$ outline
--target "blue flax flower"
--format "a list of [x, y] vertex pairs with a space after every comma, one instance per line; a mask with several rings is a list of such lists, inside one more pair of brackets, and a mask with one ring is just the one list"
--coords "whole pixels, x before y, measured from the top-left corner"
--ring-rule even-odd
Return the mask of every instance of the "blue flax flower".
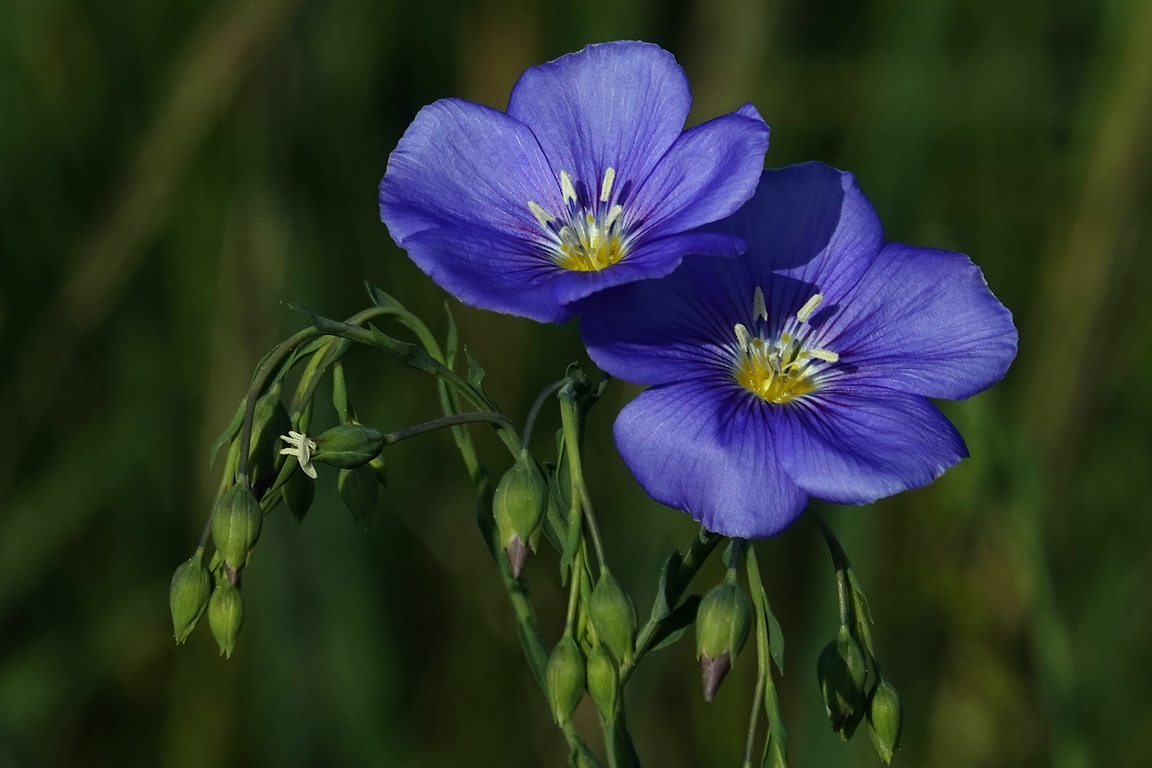
[[690, 231], [730, 215], [754, 194], [768, 144], [768, 128], [751, 105], [685, 131], [683, 127], [691, 102], [687, 79], [671, 54], [654, 45], [635, 41], [599, 44], [525, 71], [513, 89], [506, 113], [457, 99], [440, 100], [422, 109], [392, 152], [379, 194], [381, 216], [395, 241], [440, 285], [467, 304], [549, 322], [562, 322], [575, 314], [572, 303], [606, 287], [671, 273], [687, 253], [733, 256], [743, 250], [744, 242], [726, 233]]
[[850, 175], [816, 162], [763, 173], [755, 198], [713, 230], [747, 238], [748, 250], [737, 259], [687, 258], [673, 275], [600, 293], [584, 306], [580, 329], [592, 359], [605, 371], [630, 382], [653, 385], [623, 409], [615, 424], [615, 439], [624, 460], [645, 490], [659, 502], [688, 512], [710, 530], [731, 536], [760, 537], [777, 534], [799, 515], [810, 497], [856, 505], [929, 483], [968, 454], [961, 436], [927, 398], [965, 399], [1001, 379], [1016, 354], [1017, 336], [1009, 311], [991, 294], [978, 268], [963, 254], [884, 242], [879, 220]]

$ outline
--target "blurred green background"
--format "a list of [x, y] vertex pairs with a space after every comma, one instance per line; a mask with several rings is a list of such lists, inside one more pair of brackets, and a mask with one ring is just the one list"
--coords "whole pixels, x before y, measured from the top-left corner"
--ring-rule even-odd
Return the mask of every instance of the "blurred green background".
[[[367, 533], [340, 506], [331, 476], [322, 474], [317, 505], [301, 526], [282, 511], [270, 518], [244, 585], [248, 616], [236, 656], [225, 662], [204, 626], [180, 649], [171, 640], [166, 596], [172, 569], [192, 551], [217, 482], [206, 451], [233, 411], [261, 354], [303, 323], [279, 302], [300, 301], [334, 317], [365, 306], [364, 277], [397, 295], [443, 333], [443, 293], [394, 247], [377, 215], [376, 188], [390, 150], [421, 105], [453, 95], [501, 107], [522, 69], [600, 39], [645, 38], [676, 53], [695, 89], [694, 123], [752, 100], [773, 128], [769, 167], [815, 158], [856, 173], [894, 240], [961, 250], [974, 258], [1021, 327], [1020, 358], [1003, 383], [967, 402], [946, 405], [974, 455], [932, 486], [864, 508], [826, 509], [870, 591], [884, 666], [906, 699], [903, 766], [1152, 766], [1152, 514], [1152, 4], [1146, 0], [152, 0], [1, 0], [0, 22], [0, 766], [561, 766], [565, 750], [520, 656], [509, 606], [474, 525], [470, 488], [447, 434], [431, 435], [389, 450], [393, 481]], [[771, 596], [789, 642], [782, 691], [794, 768], [879, 765], [864, 733], [845, 746], [827, 727], [814, 678], [814, 657], [835, 628], [835, 591], [827, 554], [808, 521], [759, 546]], [[630, 689], [630, 722], [646, 766], [737, 766], [754, 664], [739, 664], [714, 705], [703, 705], [691, 638], [648, 658]], [[590, 420], [588, 469], [614, 568], [646, 614], [660, 561], [695, 530], [688, 518], [645, 499], [613, 450], [610, 421], [635, 390], [617, 384]], [[452, 303], [465, 343], [488, 370], [488, 390], [518, 420], [539, 389], [583, 356], [574, 325], [548, 328]], [[349, 357], [351, 391], [365, 421], [389, 430], [437, 415], [434, 387], [420, 376], [361, 350]], [[528, 565], [547, 640], [559, 635], [564, 607], [551, 554]], [[490, 433], [474, 432], [496, 472], [508, 464]], [[592, 734], [595, 718], [586, 701], [577, 722]], [[720, 578], [716, 566], [700, 575], [699, 588]]]

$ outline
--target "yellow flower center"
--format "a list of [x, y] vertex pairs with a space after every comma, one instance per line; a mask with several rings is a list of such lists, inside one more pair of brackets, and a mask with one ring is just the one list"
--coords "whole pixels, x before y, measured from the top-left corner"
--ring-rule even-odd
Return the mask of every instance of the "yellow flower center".
[[553, 241], [552, 260], [560, 267], [575, 271], [598, 271], [617, 263], [627, 255], [628, 242], [621, 219], [623, 208], [620, 204], [611, 204], [616, 169], [610, 167], [605, 172], [597, 201], [582, 200], [568, 172], [560, 171], [560, 182], [567, 223], [562, 223], [535, 201], [528, 201], [528, 208]]
[[[735, 381], [765, 401], [777, 404], [782, 404], [819, 389], [819, 374], [840, 359], [837, 353], [808, 344], [812, 332], [808, 321], [823, 299], [823, 295], [818, 293], [811, 297], [797, 313], [794, 319], [790, 319], [777, 337], [767, 338], [762, 334], [753, 336], [745, 325], [737, 324], [734, 329], [737, 340], [738, 350], [732, 372]], [[767, 321], [768, 317], [762, 290], [758, 287], [755, 292], [753, 303], [753, 328], [760, 321]]]

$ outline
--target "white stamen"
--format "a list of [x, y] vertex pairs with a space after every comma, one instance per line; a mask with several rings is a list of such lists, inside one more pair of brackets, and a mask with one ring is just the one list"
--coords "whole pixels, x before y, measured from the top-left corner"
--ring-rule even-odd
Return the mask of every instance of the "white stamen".
[[527, 205], [533, 215], [543, 228], [548, 229], [550, 225], [555, 219], [537, 203], [530, 200]]
[[801, 308], [796, 315], [797, 319], [802, 323], [807, 321], [819, 306], [823, 299], [823, 294], [817, 293], [810, 298]]
[[749, 334], [746, 328], [743, 324], [736, 324], [734, 330], [741, 350], [747, 352], [749, 347]]
[[610, 229], [622, 213], [623, 209], [622, 205], [616, 204], [609, 211], [604, 224], [605, 229]]
[[311, 461], [311, 455], [317, 446], [316, 442], [302, 433], [291, 431], [287, 436], [281, 434], [280, 439], [287, 443], [290, 447], [281, 450], [279, 454], [296, 457], [303, 472], [311, 478], [316, 480], [317, 472]]
[[768, 320], [768, 315], [763, 292], [761, 288], [757, 287], [754, 294], [754, 306], [753, 308], [754, 320], [761, 319]]
[[835, 363], [839, 361], [839, 356], [837, 352], [818, 348], [809, 349], [808, 351], [811, 357], [830, 363]]
[[615, 176], [615, 169], [611, 167], [606, 169], [604, 176], [599, 200], [602, 202], [609, 202], [611, 191]]
[[562, 170], [560, 174], [561, 187], [563, 199], [566, 204], [575, 201], [577, 197], [571, 178], [567, 171]]

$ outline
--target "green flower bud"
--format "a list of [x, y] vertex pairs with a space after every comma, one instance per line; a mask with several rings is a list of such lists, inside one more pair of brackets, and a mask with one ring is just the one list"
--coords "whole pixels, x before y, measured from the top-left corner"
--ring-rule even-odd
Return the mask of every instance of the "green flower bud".
[[239, 590], [230, 584], [227, 579], [218, 582], [209, 602], [208, 613], [209, 625], [220, 649], [220, 653], [228, 658], [232, 655], [243, 620], [243, 603]]
[[696, 621], [697, 655], [700, 660], [705, 701], [712, 701], [721, 683], [743, 647], [748, 635], [751, 621], [751, 607], [747, 598], [736, 582], [735, 571], [730, 570], [724, 581], [704, 596], [699, 605]]
[[837, 638], [829, 643], [821, 653], [817, 663], [817, 674], [826, 710], [834, 731], [847, 738], [851, 736], [867, 703], [864, 687], [867, 675], [867, 668], [863, 652], [858, 644], [852, 637], [847, 627], [842, 625], [839, 630]]
[[180, 644], [184, 643], [197, 624], [208, 604], [210, 595], [212, 591], [210, 573], [203, 565], [199, 554], [178, 566], [173, 576], [170, 587], [170, 606], [176, 643]]
[[377, 480], [381, 486], [387, 488], [388, 484], [388, 478], [386, 464], [382, 454], [369, 462], [369, 464], [376, 476]]
[[588, 692], [605, 720], [611, 721], [615, 715], [619, 682], [619, 673], [617, 663], [605, 646], [601, 644], [596, 646], [588, 658], [586, 667]]
[[321, 462], [343, 469], [356, 469], [367, 464], [381, 453], [384, 444], [382, 435], [374, 428], [359, 424], [347, 424], [334, 427], [315, 438], [316, 447], [312, 457], [314, 462]]
[[498, 484], [493, 500], [493, 510], [501, 548], [506, 550], [514, 575], [519, 578], [529, 547], [534, 549], [544, 514], [548, 495], [547, 485], [534, 460], [527, 450], [523, 450], [515, 464], [507, 471]]
[[588, 608], [589, 616], [599, 638], [608, 648], [614, 656], [626, 664], [630, 664], [633, 657], [635, 639], [637, 631], [637, 618], [633, 602], [621, 585], [608, 570], [604, 569], [592, 593]]
[[898, 748], [902, 727], [902, 706], [895, 688], [885, 679], [881, 678], [869, 704], [868, 715], [869, 731], [871, 739], [879, 756], [885, 764], [890, 764], [894, 751]]
[[213, 541], [220, 555], [231, 569], [238, 572], [245, 565], [248, 554], [257, 541], [261, 531], [263, 515], [260, 505], [250, 490], [242, 483], [236, 483], [222, 495], [213, 512], [211, 523]]
[[338, 487], [340, 495], [345, 505], [359, 524], [366, 529], [377, 504], [379, 492], [379, 488], [375, 474], [371, 467], [365, 465], [355, 469], [341, 469], [338, 476]]
[[567, 633], [559, 642], [550, 656], [546, 673], [549, 701], [556, 724], [563, 726], [568, 723], [584, 692], [586, 679], [585, 660], [577, 642]]
[[293, 472], [285, 484], [282, 490], [283, 497], [286, 505], [296, 521], [301, 522], [309, 511], [315, 497], [315, 482], [302, 472]]

